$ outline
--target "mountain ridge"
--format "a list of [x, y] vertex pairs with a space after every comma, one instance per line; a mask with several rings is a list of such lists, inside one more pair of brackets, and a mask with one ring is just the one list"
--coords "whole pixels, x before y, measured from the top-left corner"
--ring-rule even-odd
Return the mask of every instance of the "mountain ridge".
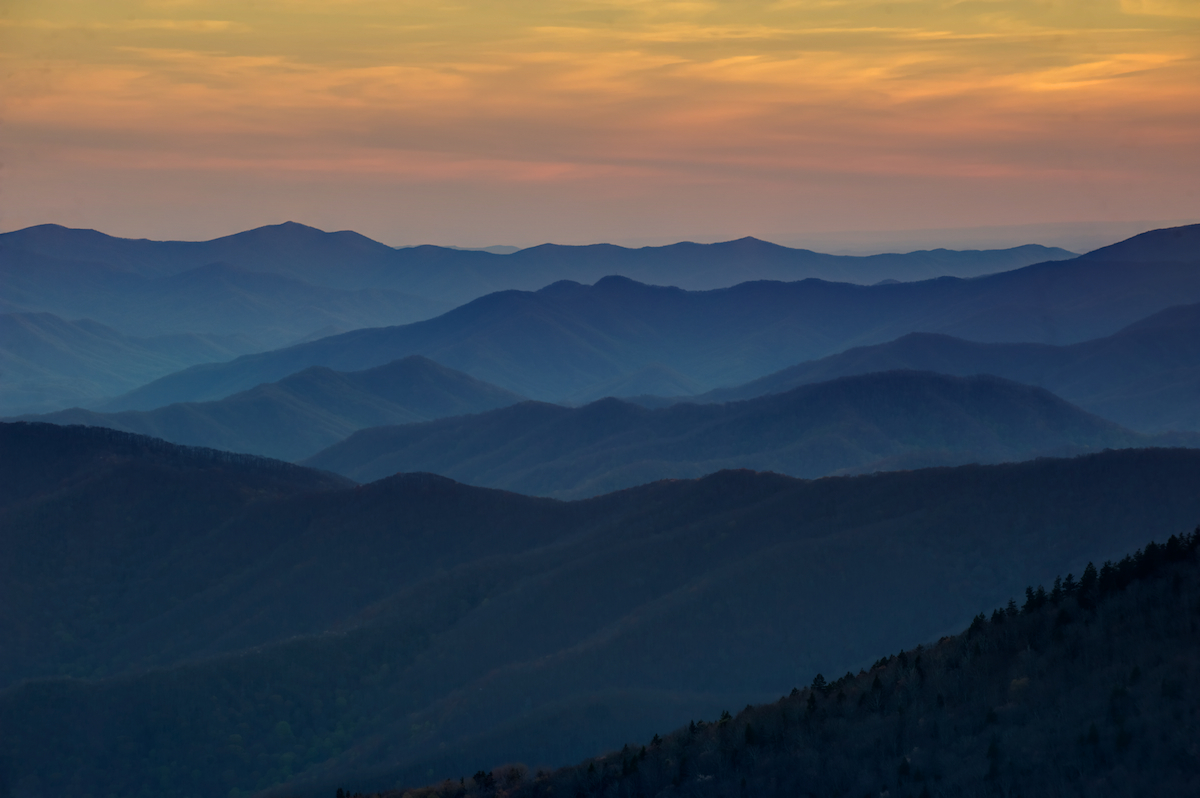
[[[565, 503], [470, 487], [429, 475], [404, 475], [358, 487], [294, 466], [238, 456], [187, 461], [189, 450], [154, 441], [155, 459], [106, 455], [96, 442], [149, 440], [106, 430], [0, 424], [8, 452], [15, 434], [26, 435], [34, 469], [7, 458], [0, 464], [23, 479], [0, 504], [2, 622], [13, 645], [0, 651], [9, 675], [19, 655], [35, 657], [45, 678], [0, 690], [0, 754], [12, 785], [37, 777], [42, 791], [172, 795], [253, 792], [284, 783], [293, 794], [326, 795], [355, 773], [388, 772], [411, 783], [415, 773], [469, 774], [488, 761], [574, 762], [621, 739], [638, 739], [807, 682], [815, 670], [865, 666], [880, 652], [963, 628], [971, 616], [1032, 584], [1130, 550], [1146, 536], [1183, 533], [1200, 517], [1200, 451], [1156, 449], [1110, 451], [1071, 459], [934, 469], [807, 481], [743, 471], [651, 484], [585, 501]], [[242, 461], [296, 475], [265, 496], [237, 489]], [[74, 455], [81, 437], [93, 442], [86, 458]]]
[[202, 366], [159, 380], [101, 409], [148, 409], [177, 401], [211, 400], [314, 364], [350, 371], [411, 354], [421, 354], [517, 393], [541, 400], [559, 400], [657, 363], [703, 385], [737, 384], [792, 364], [857, 346], [883, 342], [914, 331], [940, 332], [985, 342], [1024, 341], [1070, 343], [1106, 335], [1179, 301], [1200, 301], [1200, 269], [1193, 263], [1158, 263], [1133, 267], [1126, 262], [1075, 260], [1042, 264], [969, 280], [946, 278], [915, 283], [863, 286], [809, 279], [793, 283], [747, 282], [730, 288], [698, 292], [646, 285], [612, 275], [589, 286], [562, 280], [536, 292], [506, 291], [490, 294], [436, 318], [401, 327], [360, 330], [283, 350], [244, 357], [224, 365]]
[[445, 416], [480, 412], [524, 400], [518, 396], [416, 355], [358, 372], [337, 372], [321, 366], [309, 367], [274, 383], [267, 383], [214, 402], [169, 405], [149, 411], [128, 411], [106, 414], [76, 408], [42, 415], [18, 417], [14, 420], [107, 427], [161, 438], [182, 445], [203, 446], [293, 461], [307, 457], [365, 427], [425, 421]]
[[[120, 239], [97, 232], [46, 224], [0, 235], [0, 247], [6, 244], [50, 257], [100, 259], [147, 276], [162, 276], [216, 261], [230, 261], [341, 289], [393, 288], [443, 302], [464, 303], [484, 294], [511, 288], [533, 291], [559, 278], [593, 281], [616, 272], [647, 283], [683, 282], [692, 290], [722, 287], [749, 279], [799, 279], [811, 276], [870, 284], [886, 278], [909, 280], [952, 274], [965, 277], [1023, 266], [1038, 261], [1076, 257], [1064, 249], [1031, 244], [1000, 250], [924, 250], [868, 256], [838, 256], [774, 244], [750, 237], [712, 244], [684, 242], [662, 246], [626, 247], [610, 244], [572, 245], [540, 244], [504, 256], [478, 250], [423, 245], [393, 248], [351, 231], [326, 232], [291, 221], [197, 242]], [[330, 263], [340, 264], [334, 271], [322, 266]]]
[[[576, 409], [530, 402], [481, 414], [423, 423], [361, 430], [303, 462], [365, 483], [398, 472], [417, 471], [439, 473], [465, 483], [563, 499], [584, 498], [664, 478], [695, 478], [718, 470], [744, 468], [782, 473], [799, 478], [977, 462], [998, 462], [1103, 449], [1154, 445], [1156, 439], [1134, 433], [1072, 406], [1049, 392], [990, 376], [955, 377], [926, 372], [896, 371], [841, 378], [743, 402], [701, 405], [683, 403], [654, 411], [610, 397]], [[1200, 446], [1200, 434], [1171, 439]]]
[[[695, 402], [718, 402], [744, 399], [848, 375], [898, 368], [914, 368], [961, 376], [986, 373], [1044, 387], [1088, 410], [1142, 432], [1154, 433], [1172, 429], [1200, 431], [1200, 338], [1200, 304], [1174, 306], [1128, 325], [1110, 336], [1061, 347], [1043, 344], [978, 343], [940, 334], [912, 333], [887, 343], [853, 349], [815, 361], [799, 364], [743, 385], [680, 398]], [[634, 400], [657, 407], [673, 400], [643, 397]]]

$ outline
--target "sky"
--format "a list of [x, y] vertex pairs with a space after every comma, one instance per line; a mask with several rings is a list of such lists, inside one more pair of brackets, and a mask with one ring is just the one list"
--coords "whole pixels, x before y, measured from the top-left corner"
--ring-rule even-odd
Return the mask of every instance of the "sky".
[[539, 0], [214, 0], [0, 0], [0, 230], [51, 222], [133, 237], [202, 239], [290, 219], [326, 229], [353, 229], [390, 244], [660, 243], [756, 236], [788, 244], [830, 231], [898, 231], [1200, 218], [1200, 0], [1087, 0], [678, 2]]

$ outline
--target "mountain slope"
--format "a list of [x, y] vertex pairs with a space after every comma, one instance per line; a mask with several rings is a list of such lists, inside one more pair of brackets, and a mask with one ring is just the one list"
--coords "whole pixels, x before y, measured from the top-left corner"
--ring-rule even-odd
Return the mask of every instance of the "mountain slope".
[[[1200, 650], [1194, 637], [1200, 594], [1196, 534], [1150, 545], [1080, 584], [1071, 581], [1042, 595], [1030, 588], [1023, 608], [995, 609], [990, 622], [982, 615], [963, 633], [880, 658], [869, 670], [829, 679], [817, 674], [811, 686], [775, 701], [708, 721], [691, 722], [663, 738], [644, 739], [558, 772], [531, 773], [525, 766], [485, 768], [463, 783], [450, 780], [424, 789], [383, 791], [382, 798], [463, 798], [467, 796], [572, 794], [585, 797], [615, 794], [716, 796], [742, 793], [757, 796], [819, 794], [967, 795], [1002, 791], [1012, 794], [1191, 796], [1200, 790], [1194, 747], [1200, 696], [1189, 684]], [[388, 784], [385, 774], [363, 774], [350, 783]]]
[[249, 265], [210, 261], [182, 271], [145, 275], [123, 264], [53, 258], [0, 245], [0, 306], [10, 311], [49, 312], [63, 316], [92, 318], [130, 334], [147, 336], [179, 333], [238, 334], [253, 340], [259, 350], [286, 345], [330, 324], [341, 329], [402, 323], [431, 317], [452, 307], [390, 289], [347, 290], [315, 285], [287, 275], [266, 272]]
[[561, 498], [581, 498], [658, 479], [696, 477], [725, 468], [753, 468], [808, 478], [834, 474], [974, 462], [994, 462], [1099, 449], [1146, 445], [1152, 440], [1083, 412], [1043, 390], [989, 377], [960, 378], [921, 372], [889, 372], [842, 379], [748, 401], [721, 405], [680, 404], [654, 411], [610, 398], [575, 410], [532, 402], [483, 414], [358, 432], [305, 462], [364, 482], [405, 471], [429, 471], [471, 484]]
[[411, 357], [361, 372], [342, 373], [321, 367], [310, 368], [275, 383], [265, 384], [216, 402], [175, 404], [149, 411], [129, 411], [107, 414], [77, 408], [20, 420], [105, 427], [157, 437], [177, 444], [209, 447], [293, 461], [308, 457], [361, 429], [390, 424], [422, 422], [446, 416], [480, 412], [520, 402], [523, 398], [418, 356]]
[[971, 280], [944, 278], [925, 282], [867, 286], [809, 280], [793, 283], [753, 282], [715, 291], [693, 292], [648, 286], [623, 278], [608, 277], [589, 287], [563, 281], [533, 293], [509, 291], [489, 295], [434, 319], [400, 327], [361, 330], [223, 364], [196, 367], [148, 385], [104, 409], [149, 409], [174, 402], [215, 399], [314, 365], [353, 371], [418, 353], [515, 392], [538, 399], [558, 400], [654, 364], [665, 366], [706, 387], [745, 382], [800, 361], [830, 354], [850, 347], [883, 342], [913, 331], [942, 332], [984, 341], [1028, 341], [1065, 344], [1109, 334], [1141, 318], [1182, 301], [1200, 301], [1200, 253], [1194, 261], [1142, 263], [1083, 259], [1043, 264]]
[[583, 502], [563, 503], [468, 487], [427, 475], [408, 475], [344, 491], [315, 482], [299, 495], [241, 493], [242, 511], [191, 513], [210, 504], [213, 480], [234, 475], [220, 460], [188, 470], [188, 451], [157, 443], [160, 460], [150, 463], [120, 455], [54, 464], [73, 436], [146, 441], [119, 433], [35, 425], [6, 425], [0, 435], [20, 434], [39, 453], [0, 507], [5, 627], [4, 669], [37, 667], [109, 678], [39, 680], [0, 691], [0, 736], [10, 784], [36, 784], [44, 793], [225, 794], [288, 782], [290, 794], [328, 795], [350, 774], [388, 773], [387, 785], [427, 774], [470, 774], [483, 763], [515, 759], [551, 764], [576, 761], [617, 739], [642, 739], [695, 717], [775, 696], [824, 668], [838, 673], [915, 639], [934, 639], [1033, 583], [1128, 550], [1151, 529], [1163, 535], [1189, 530], [1200, 515], [1200, 453], [1182, 450], [1135, 450], [1011, 465], [928, 470], [806, 482], [768, 474], [725, 472], [697, 481], [662, 482]]
[[188, 334], [142, 338], [133, 337], [88, 319], [69, 321], [48, 313], [0, 313], [0, 415], [52, 410], [67, 404], [85, 404], [126, 392], [141, 384], [193, 364], [228, 359], [254, 349], [249, 342], [238, 337]]
[[687, 400], [703, 402], [733, 401], [792, 389], [798, 386], [845, 376], [899, 368], [927, 370], [956, 375], [987, 373], [1046, 388], [1092, 412], [1141, 431], [1200, 430], [1200, 304], [1172, 307], [1139, 321], [1107, 337], [1063, 347], [1033, 344], [982, 344], [940, 335], [914, 333], [888, 343], [854, 349], [815, 361], [800, 364], [737, 387], [714, 390]]
[[4, 423], [0, 428], [0, 519], [6, 557], [0, 567], [0, 636], [5, 642], [0, 660], [0, 685], [28, 675], [57, 672], [57, 666], [73, 661], [93, 662], [105, 656], [92, 645], [173, 604], [167, 597], [189, 581], [181, 572], [146, 604], [142, 586], [154, 580], [153, 569], [162, 566], [163, 550], [228, 521], [256, 503], [351, 485], [341, 478], [275, 461], [203, 449], [192, 449], [105, 429]]
[[1200, 225], [1183, 226], [1149, 231], [1088, 253], [1083, 257], [1088, 260], [1130, 263], [1160, 263], [1165, 262], [1194, 263], [1200, 248]]

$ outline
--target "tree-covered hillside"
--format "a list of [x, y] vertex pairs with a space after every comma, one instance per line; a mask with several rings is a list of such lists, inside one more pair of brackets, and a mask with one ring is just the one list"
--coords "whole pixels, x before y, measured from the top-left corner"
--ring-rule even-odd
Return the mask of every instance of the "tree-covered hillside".
[[1160, 539], [1192, 530], [1200, 516], [1200, 451], [1178, 449], [1117, 450], [1075, 458], [806, 480], [746, 471], [724, 471], [698, 480], [663, 481], [583, 501], [563, 502], [468, 486], [428, 474], [405, 474], [363, 486], [286, 463], [185, 447], [109, 430], [15, 423], [1, 426], [0, 503], [0, 753], [0, 772], [16, 796], [226, 796], [279, 788], [291, 794], [328, 798], [339, 786], [359, 789], [424, 783], [508, 760], [555, 767], [729, 708], [765, 701], [821, 672], [856, 670], [889, 650], [952, 632], [1025, 586], [1129, 551], [1153, 531]]
[[1191, 796], [1200, 792], [1200, 689], [1200, 572], [1197, 561], [1198, 532], [1149, 545], [1120, 561], [1055, 580], [1051, 588], [1026, 588], [1025, 599], [977, 616], [966, 632], [880, 658], [871, 668], [837, 677], [816, 674], [810, 685], [772, 703], [702, 721], [561, 770], [547, 771], [509, 764], [423, 789], [383, 791], [384, 798], [464, 798], [468, 796], [631, 798], [635, 796], [912, 796]]

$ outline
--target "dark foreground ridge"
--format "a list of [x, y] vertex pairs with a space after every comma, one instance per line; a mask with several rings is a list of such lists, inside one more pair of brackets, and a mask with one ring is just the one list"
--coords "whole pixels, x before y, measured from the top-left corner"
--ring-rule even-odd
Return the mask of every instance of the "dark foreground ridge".
[[668, 735], [547, 773], [511, 764], [426, 788], [381, 793], [382, 798], [458, 798], [462, 796], [576, 796], [825, 796], [1200, 795], [1200, 690], [1196, 686], [1198, 632], [1200, 628], [1200, 572], [1197, 568], [1198, 529], [1096, 569], [1090, 562], [1080, 578], [1056, 579], [1051, 590], [1027, 588], [1025, 601], [977, 616], [965, 633], [879, 659], [871, 668], [830, 681], [818, 673], [811, 685], [773, 703], [747, 708], [733, 717], [726, 711], [714, 722], [697, 721]]
[[[724, 471], [696, 480], [663, 481], [584, 501], [563, 502], [468, 486], [429, 474], [402, 474], [361, 487], [299, 466], [185, 448], [109, 430], [0, 423], [0, 740], [0, 795], [183, 798], [269, 794], [331, 798], [339, 787], [375, 790], [471, 774], [482, 765], [517, 761], [554, 768], [730, 708], [769, 701], [815, 674], [857, 670], [887, 651], [961, 630], [979, 612], [1034, 584], [1132, 550], [1149, 537], [1188, 533], [1200, 518], [1200, 450], [1135, 449], [993, 466], [966, 466], [807, 481], [748, 471]], [[1151, 651], [1151, 641], [1111, 632], [1122, 649]]]

